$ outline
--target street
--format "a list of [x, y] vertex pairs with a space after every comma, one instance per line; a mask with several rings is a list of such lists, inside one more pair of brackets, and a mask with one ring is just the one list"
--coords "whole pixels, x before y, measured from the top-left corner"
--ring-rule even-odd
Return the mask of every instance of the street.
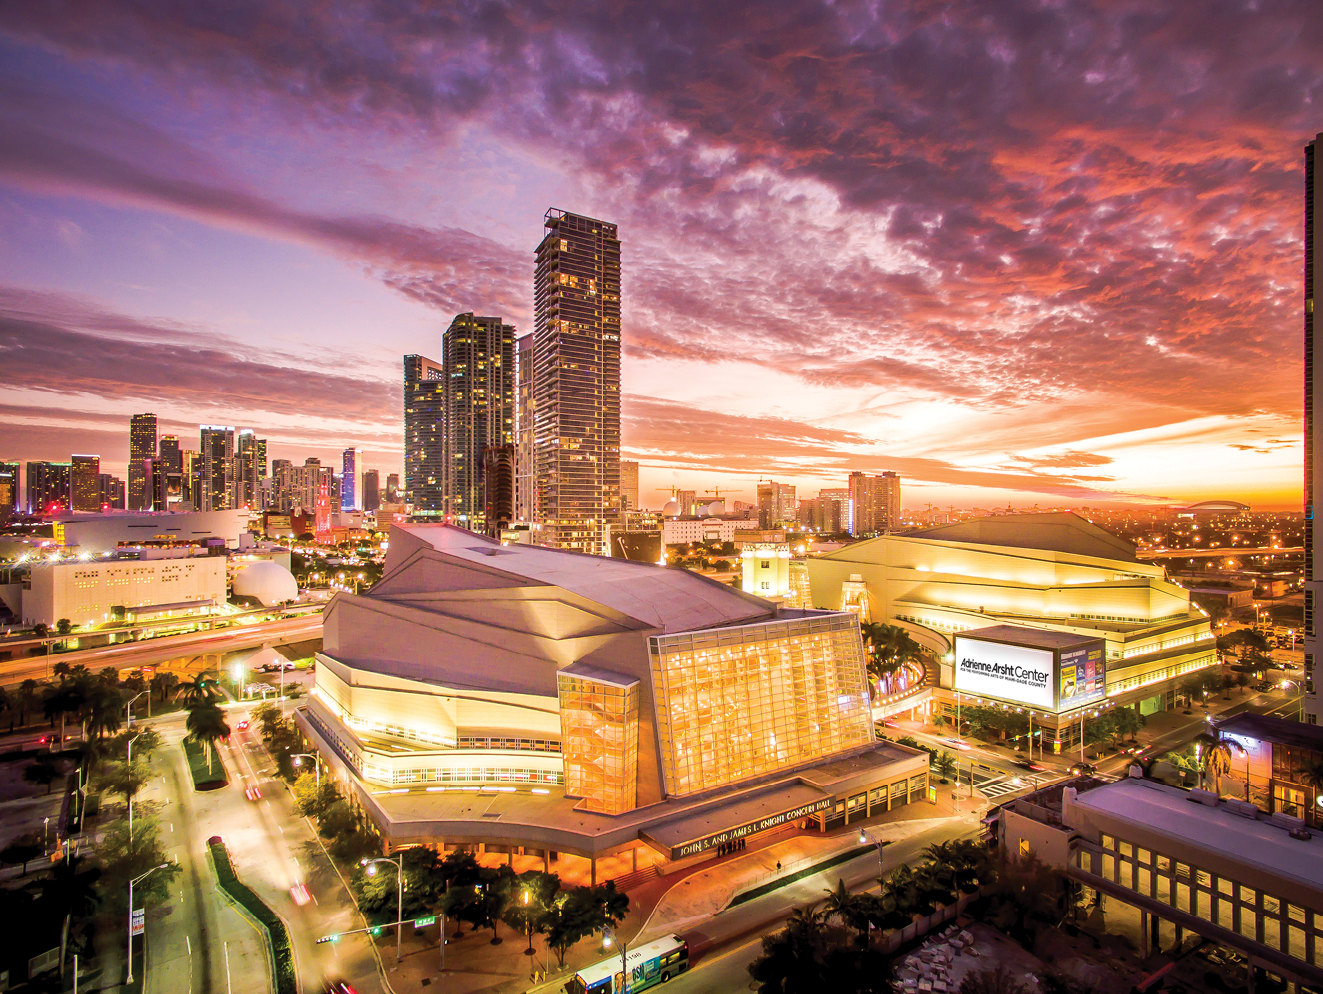
[[[262, 898], [288, 925], [302, 990], [315, 992], [328, 977], [343, 978], [364, 994], [385, 994], [374, 951], [366, 935], [350, 935], [335, 943], [315, 945], [316, 937], [361, 927], [352, 897], [284, 787], [265, 775], [270, 765], [256, 731], [234, 731], [229, 744], [218, 747], [232, 782], [225, 789], [195, 792], [179, 744], [184, 734], [184, 714], [175, 713], [150, 721], [164, 740], [153, 761], [161, 773], [140, 798], [159, 803], [163, 841], [183, 870], [171, 885], [171, 901], [153, 910], [148, 919], [147, 990], [151, 994], [188, 993], [264, 994], [273, 988], [265, 937], [219, 888], [207, 847], [208, 838], [219, 835], [227, 845], [238, 878]], [[299, 908], [289, 889], [301, 881], [312, 899]], [[244, 787], [256, 783], [261, 785], [262, 799], [249, 802]], [[233, 728], [245, 711], [229, 707], [227, 718]]]
[[113, 665], [122, 670], [160, 664], [169, 660], [202, 654], [226, 653], [242, 649], [293, 643], [320, 637], [322, 620], [318, 613], [310, 617], [299, 617], [232, 627], [216, 631], [202, 631], [55, 654], [32, 656], [0, 661], [0, 686], [14, 686], [29, 678], [41, 680], [50, 678], [52, 665], [62, 661], [70, 666], [84, 665], [94, 671]]

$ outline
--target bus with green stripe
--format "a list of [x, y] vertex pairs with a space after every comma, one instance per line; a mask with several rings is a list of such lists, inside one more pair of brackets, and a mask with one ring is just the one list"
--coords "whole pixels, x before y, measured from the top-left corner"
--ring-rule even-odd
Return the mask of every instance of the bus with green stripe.
[[629, 974], [627, 986], [620, 956], [615, 955], [579, 971], [564, 987], [566, 994], [635, 994], [661, 984], [687, 970], [689, 953], [687, 943], [677, 935], [670, 935], [660, 939], [628, 950], [625, 959]]

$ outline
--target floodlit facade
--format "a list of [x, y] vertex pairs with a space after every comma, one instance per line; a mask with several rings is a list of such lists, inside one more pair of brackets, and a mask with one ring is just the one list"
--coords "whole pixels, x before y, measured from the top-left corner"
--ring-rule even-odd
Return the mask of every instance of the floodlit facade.
[[[958, 634], [999, 624], [1101, 639], [1105, 653], [1107, 702], [1137, 706], [1146, 714], [1171, 707], [1179, 677], [1217, 661], [1207, 616], [1190, 602], [1189, 591], [1167, 580], [1163, 567], [1138, 561], [1133, 546], [1072, 513], [998, 516], [861, 541], [807, 562], [812, 604], [855, 612], [863, 619], [898, 624], [942, 660], [938, 700], [953, 708], [955, 640]], [[1072, 741], [1070, 725], [1062, 718], [1062, 742]], [[1020, 706], [1025, 701], [988, 697], [993, 701]]]
[[127, 509], [131, 511], [152, 510], [154, 502], [147, 475], [148, 460], [155, 460], [157, 453], [157, 416], [153, 413], [132, 415], [130, 426], [127, 504]]
[[[874, 740], [859, 627], [848, 613], [789, 609], [683, 570], [527, 545], [502, 545], [453, 526], [395, 525], [381, 581], [363, 595], [338, 593], [326, 610], [314, 692], [298, 720], [310, 739], [355, 789], [391, 839], [520, 839], [519, 844], [587, 854], [641, 843], [660, 851], [715, 844], [704, 840], [711, 824], [769, 828], [790, 812], [823, 826], [866, 815], [877, 804], [905, 803], [926, 791], [926, 756]], [[541, 828], [485, 821], [449, 804], [449, 792], [470, 790], [504, 795]], [[405, 826], [378, 797], [416, 792], [429, 798], [421, 816], [435, 827]]]
[[444, 448], [446, 397], [444, 370], [441, 364], [421, 355], [406, 355], [403, 359], [404, 383], [404, 501], [412, 505], [417, 515], [440, 516], [444, 511]]

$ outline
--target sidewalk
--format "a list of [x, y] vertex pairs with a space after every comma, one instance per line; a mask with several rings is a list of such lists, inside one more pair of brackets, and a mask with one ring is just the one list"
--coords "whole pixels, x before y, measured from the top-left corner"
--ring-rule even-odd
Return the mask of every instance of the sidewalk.
[[[898, 842], [956, 820], [949, 786], [939, 788], [939, 803], [916, 802], [822, 834], [794, 829], [771, 836], [763, 847], [699, 863], [630, 889], [631, 909], [618, 931], [632, 946], [668, 933], [686, 930], [724, 909], [740, 894], [780, 877], [790, 881], [798, 871], [858, 848], [860, 828], [879, 840]], [[596, 940], [585, 938], [566, 955], [566, 969], [558, 970], [556, 957], [540, 936], [533, 939], [535, 955], [525, 955], [526, 941], [503, 924], [499, 930], [501, 945], [490, 945], [491, 931], [466, 932], [455, 942], [455, 922], [448, 922], [447, 970], [441, 974], [435, 930], [428, 928], [418, 937], [405, 930], [403, 962], [397, 967], [393, 962], [395, 939], [389, 931], [376, 940], [392, 990], [401, 992], [436, 986], [450, 994], [517, 994], [530, 990], [557, 990], [574, 971], [603, 959], [607, 954]], [[961, 799], [958, 821], [968, 823], [972, 810], [986, 810], [986, 801]], [[532, 971], [545, 971], [546, 980], [533, 985]]]

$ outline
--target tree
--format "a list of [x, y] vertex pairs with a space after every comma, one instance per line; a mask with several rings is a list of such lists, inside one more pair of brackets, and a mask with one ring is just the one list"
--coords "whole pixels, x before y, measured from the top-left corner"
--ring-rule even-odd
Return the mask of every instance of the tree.
[[49, 626], [43, 622], [39, 622], [33, 626], [34, 635], [38, 638], [44, 638], [48, 636], [49, 632]]
[[51, 784], [62, 775], [61, 770], [48, 755], [43, 755], [23, 770], [23, 778], [26, 782], [47, 786], [47, 795], [51, 793]]
[[557, 955], [559, 964], [563, 967], [566, 952], [582, 939], [601, 930], [603, 926], [614, 926], [627, 915], [629, 902], [628, 896], [617, 891], [613, 881], [594, 887], [577, 887], [560, 893], [551, 904], [546, 919], [547, 944]]
[[126, 818], [118, 819], [107, 827], [97, 851], [102, 863], [102, 876], [99, 882], [103, 900], [117, 910], [126, 910], [128, 882], [157, 867], [162, 867], [135, 886], [135, 897], [162, 899], [167, 896], [171, 878], [180, 871], [180, 867], [169, 860], [160, 836], [160, 823], [152, 816], [136, 817], [131, 835]]
[[109, 754], [128, 756], [128, 742], [132, 740], [132, 754], [144, 758], [148, 757], [162, 745], [161, 735], [152, 727], [141, 727], [135, 730], [127, 729], [115, 735], [106, 742]]
[[1195, 736], [1196, 753], [1201, 765], [1201, 786], [1205, 777], [1210, 777], [1215, 790], [1220, 790], [1220, 778], [1230, 772], [1232, 753], [1244, 755], [1245, 751], [1237, 740], [1222, 735], [1220, 731], [1214, 729]]
[[883, 954], [870, 948], [864, 943], [845, 946], [831, 942], [821, 917], [810, 910], [795, 909], [783, 930], [762, 938], [762, 954], [748, 966], [748, 973], [757, 982], [759, 994], [820, 994], [825, 991], [859, 994], [863, 992], [888, 992], [892, 991], [893, 973], [890, 960]]
[[45, 848], [42, 836], [36, 832], [30, 832], [19, 836], [9, 843], [0, 853], [0, 863], [8, 865], [22, 865], [21, 875], [26, 877], [26, 868], [29, 862], [44, 854]]
[[14, 698], [14, 705], [19, 712], [19, 725], [27, 725], [27, 714], [36, 709], [41, 704], [40, 685], [35, 679], [28, 678], [22, 681]]
[[[58, 715], [60, 722], [60, 742], [64, 742], [67, 716], [80, 711], [86, 702], [82, 689], [77, 682], [66, 677], [59, 685], [48, 689], [42, 703], [44, 716], [50, 721]], [[51, 749], [54, 751], [54, 742]]]
[[858, 902], [854, 895], [849, 892], [844, 883], [843, 878], [838, 878], [838, 886], [834, 889], [827, 889], [826, 898], [822, 906], [821, 915], [824, 921], [835, 916], [842, 924], [847, 924], [857, 912]]
[[319, 817], [340, 797], [333, 781], [328, 777], [319, 784], [314, 773], [308, 772], [300, 775], [291, 786], [299, 813], [307, 817]]
[[511, 883], [511, 899], [502, 916], [502, 920], [512, 929], [525, 933], [527, 940], [526, 954], [533, 955], [532, 938], [534, 934], [542, 934], [550, 928], [548, 913], [560, 888], [560, 878], [556, 874], [540, 871], [528, 871], [517, 876]]
[[959, 989], [959, 994], [1028, 994], [1027, 990], [1014, 976], [1004, 963], [993, 968], [970, 972], [964, 978]]
[[213, 703], [198, 703], [190, 708], [186, 720], [187, 737], [192, 741], [206, 744], [208, 757], [208, 773], [212, 773], [212, 762], [215, 742], [220, 739], [229, 737], [231, 731], [220, 708]]
[[948, 751], [944, 751], [934, 758], [933, 765], [940, 777], [944, 780], [949, 780], [954, 776], [958, 769], [957, 762], [953, 754]]
[[70, 619], [66, 618], [57, 619], [56, 626], [56, 630], [59, 635], [64, 636], [71, 634], [72, 630], [72, 625]]
[[159, 671], [153, 675], [149, 684], [149, 689], [158, 694], [163, 704], [167, 697], [179, 684], [179, 678], [176, 674], [166, 671]]
[[891, 677], [911, 661], [917, 661], [921, 656], [922, 648], [903, 627], [878, 623], [870, 623], [861, 626], [861, 631], [867, 644], [869, 653], [868, 672], [878, 681]]
[[180, 684], [177, 695], [185, 707], [192, 707], [217, 701], [221, 696], [217, 680], [204, 674], [198, 674], [191, 680]]
[[103, 789], [111, 793], [123, 796], [127, 805], [151, 778], [151, 771], [145, 762], [136, 761], [131, 764], [127, 762], [114, 762], [106, 765], [99, 774], [97, 778]]

